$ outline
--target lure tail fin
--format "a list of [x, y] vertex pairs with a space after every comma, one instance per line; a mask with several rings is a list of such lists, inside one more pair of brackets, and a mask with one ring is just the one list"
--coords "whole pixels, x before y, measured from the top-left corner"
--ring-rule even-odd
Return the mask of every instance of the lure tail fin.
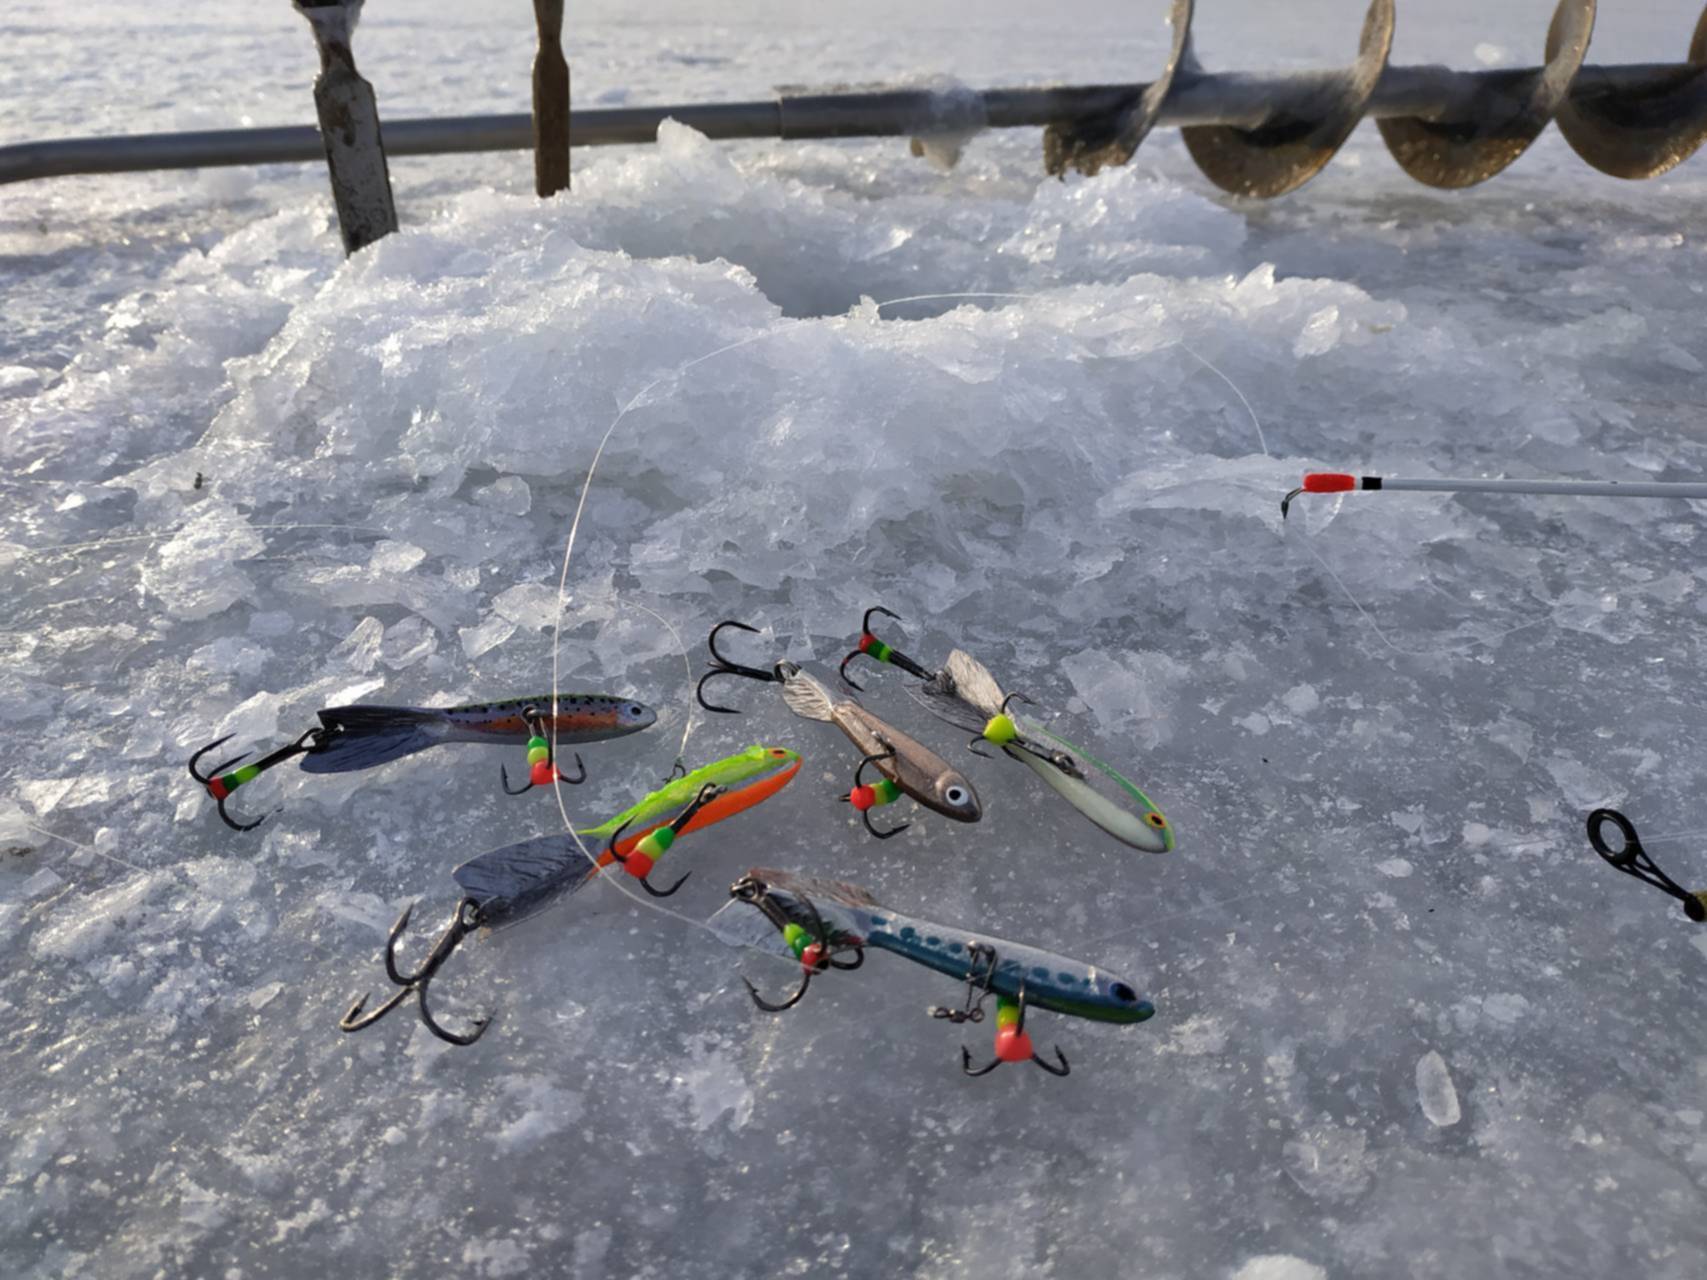
[[443, 742], [447, 724], [443, 713], [429, 709], [359, 705], [322, 709], [318, 714], [324, 730], [318, 746], [302, 758], [300, 769], [310, 773], [330, 773], [363, 770], [396, 760]]
[[837, 701], [835, 695], [820, 681], [793, 664], [783, 664], [778, 667], [783, 673], [783, 698], [790, 710], [804, 718], [820, 721], [830, 721]]
[[570, 835], [560, 833], [518, 842], [481, 853], [455, 869], [452, 877], [467, 895], [486, 907], [485, 919], [493, 925], [509, 925], [536, 913], [557, 900], [582, 888], [599, 869]]
[[976, 659], [962, 650], [954, 649], [950, 654], [943, 668], [942, 674], [955, 695], [989, 717], [1001, 713], [1005, 700], [1005, 695], [993, 675]]

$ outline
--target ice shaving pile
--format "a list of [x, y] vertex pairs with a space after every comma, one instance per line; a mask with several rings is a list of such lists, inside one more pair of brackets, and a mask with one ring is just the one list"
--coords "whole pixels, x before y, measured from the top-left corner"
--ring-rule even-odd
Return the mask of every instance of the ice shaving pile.
[[[1707, 882], [1700, 786], [1703, 509], [1684, 504], [1359, 494], [1278, 508], [1304, 469], [1679, 480], [1707, 475], [1702, 419], [1705, 161], [1632, 188], [1589, 173], [1552, 133], [1513, 172], [1469, 194], [1425, 193], [1361, 133], [1322, 178], [1289, 201], [1253, 208], [1210, 195], [1166, 132], [1127, 170], [1045, 181], [1034, 134], [983, 135], [944, 173], [892, 142], [724, 146], [671, 123], [654, 147], [577, 154], [574, 195], [542, 206], [522, 156], [392, 162], [405, 230], [344, 263], [322, 174], [311, 169], [81, 180], [0, 193], [0, 634], [1, 1274], [76, 1277], [339, 1275], [1460, 1277], [1706, 1274], [1703, 982], [1707, 935], [1594, 858], [1581, 832], [1588, 808], [1624, 808], [1680, 877]], [[868, 702], [975, 778], [986, 816], [972, 827], [930, 817], [879, 844], [841, 803], [856, 756], [755, 684], [740, 719], [693, 713], [689, 767], [758, 741], [794, 746], [807, 764], [786, 792], [672, 854], [679, 911], [704, 919], [754, 864], [854, 881], [897, 909], [1047, 947], [1130, 976], [1158, 1014], [1126, 1028], [1037, 1014], [1027, 1027], [1074, 1070], [961, 1076], [959, 1044], [987, 1057], [989, 1033], [928, 1018], [958, 987], [883, 955], [774, 1019], [752, 1009], [739, 978], [783, 986], [775, 965], [597, 885], [546, 916], [464, 947], [434, 989], [446, 1016], [497, 1016], [473, 1049], [446, 1047], [403, 1014], [353, 1037], [335, 1026], [352, 995], [387, 990], [379, 955], [397, 910], [418, 898], [411, 956], [456, 902], [451, 867], [490, 846], [563, 829], [547, 795], [502, 796], [495, 752], [449, 749], [350, 776], [276, 771], [241, 795], [256, 832], [228, 832], [183, 762], [215, 736], [266, 751], [339, 702], [447, 705], [550, 689], [591, 690], [641, 698], [660, 712], [651, 731], [581, 749], [591, 778], [561, 798], [589, 826], [656, 786], [676, 761], [710, 624], [735, 617], [766, 629], [744, 652], [833, 668], [878, 602], [910, 654], [969, 648], [1165, 809], [1180, 847], [1160, 858], [1115, 846], [1004, 761], [980, 762], [906, 698], [897, 673], [867, 669]], [[756, 2], [726, 28], [595, 20], [575, 34], [577, 102], [761, 96], [769, 81], [845, 78], [848, 45]], [[873, 77], [951, 68], [974, 83], [1132, 78], [1160, 55], [1167, 29], [1088, 3], [1074, 31], [1007, 4], [961, 44], [901, 9], [863, 36]], [[389, 15], [373, 4], [357, 48], [385, 111], [522, 109], [531, 26], [519, 9], [499, 36], [437, 4]], [[1547, 6], [1498, 14], [1407, 10], [1417, 56], [1529, 62]], [[301, 120], [312, 56], [299, 18], [268, 12], [265, 41], [212, 24], [205, 75], [264, 57], [273, 77], [248, 91]], [[111, 4], [112, 24], [74, 34], [29, 5], [38, 63], [90, 89], [56, 50], [146, 33], [136, 77], [181, 75], [196, 34], [154, 29]], [[1204, 54], [1245, 69], [1348, 56], [1358, 6], [1314, 4], [1322, 31], [1276, 49], [1266, 5]], [[1673, 59], [1692, 13], [1607, 22], [1605, 58]], [[594, 447], [619, 413], [561, 597], [564, 542]], [[32, 104], [26, 136], [100, 130], [72, 93], [60, 114]], [[133, 127], [189, 127], [142, 102]]]

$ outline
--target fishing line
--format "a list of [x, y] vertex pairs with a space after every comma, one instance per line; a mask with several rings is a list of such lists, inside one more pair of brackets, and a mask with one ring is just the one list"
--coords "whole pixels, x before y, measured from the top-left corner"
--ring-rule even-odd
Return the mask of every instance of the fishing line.
[[[553, 628], [552, 691], [554, 701], [561, 687], [561, 640], [564, 604], [569, 600], [568, 576], [592, 484], [607, 449], [621, 424], [654, 390], [723, 355], [824, 321], [825, 317], [809, 317], [741, 338], [686, 361], [652, 380], [618, 407], [618, 412], [598, 441], [579, 495], [564, 549]], [[914, 294], [871, 304], [876, 312], [910, 303], [932, 301], [1005, 300], [1032, 301], [1042, 298], [1042, 294], [996, 291]], [[1240, 387], [1225, 372], [1182, 340], [1167, 344], [1178, 347], [1226, 384], [1246, 409], [1264, 458], [1272, 459], [1258, 415]], [[621, 882], [621, 877], [599, 876], [636, 905], [671, 917], [707, 932], [712, 932], [706, 922], [643, 896]], [[566, 830], [584, 858], [597, 866], [597, 857], [582, 840], [568, 812], [560, 783], [553, 783], [554, 795]], [[684, 728], [683, 754], [693, 718], [690, 699], [689, 725]], [[1218, 904], [1211, 904], [1184, 914], [1198, 914]], [[767, 951], [758, 954], [781, 960]], [[1332, 570], [1317, 556], [1332, 577]], [[1242, 894], [1229, 902], [1253, 895]], [[1143, 927], [1146, 921], [1128, 927]]]
[[162, 872], [184, 879], [186, 883], [191, 883], [176, 867], [146, 868], [128, 862], [121, 858], [29, 822], [24, 822], [26, 829], [60, 842], [80, 851], [93, 854], [132, 871], [140, 875], [147, 876]]
[[[618, 607], [630, 607], [640, 610], [658, 621], [668, 630], [684, 663], [685, 683], [691, 692], [694, 682], [691, 655], [679, 630], [665, 615], [641, 603], [612, 594], [607, 596], [589, 597], [587, 603], [609, 603]], [[689, 737], [696, 723], [697, 705], [690, 694], [688, 700], [689, 708], [677, 754], [678, 763], [684, 761]], [[554, 702], [557, 690], [554, 683], [553, 694]], [[562, 598], [560, 593], [559, 606]]]
[[[574, 551], [595, 474], [620, 425], [654, 390], [725, 354], [823, 322], [824, 317], [813, 317], [745, 336], [685, 362], [650, 381], [625, 402], [619, 402], [617, 414], [599, 439], [580, 492], [564, 548], [553, 628], [552, 690], [554, 701], [561, 687], [560, 643], [565, 603], [570, 599], [567, 586]], [[1036, 293], [981, 291], [911, 295], [871, 304], [876, 312], [906, 304], [927, 301], [1005, 300], [1034, 301], [1044, 296]], [[1258, 415], [1240, 387], [1224, 371], [1183, 341], [1172, 342], [1228, 386], [1247, 412], [1264, 458], [1272, 459]], [[704, 920], [640, 895], [615, 876], [598, 876], [633, 903], [719, 937]], [[565, 829], [585, 859], [597, 866], [597, 855], [585, 844], [567, 810], [561, 784], [554, 783], [553, 792]], [[1125, 926], [1129, 929], [1201, 913], [1271, 890], [1258, 890], [1151, 921]], [[694, 714], [690, 695], [690, 712], [679, 755], [683, 757]], [[785, 964], [783, 958], [755, 948], [758, 954]], [[693, 674], [690, 661], [688, 669], [690, 688]]]
[[1233, 391], [1245, 408], [1249, 415], [1257, 436], [1260, 448], [1264, 457], [1272, 460], [1263, 430], [1255, 410], [1238, 385], [1223, 371], [1181, 340], [1174, 343], [1218, 377]]
[[[554, 705], [561, 687], [561, 663], [560, 644], [569, 570], [593, 480], [607, 448], [619, 427], [653, 390], [724, 354], [825, 321], [826, 317], [809, 317], [743, 337], [685, 362], [649, 382], [624, 403], [600, 439], [583, 482], [566, 542], [558, 587], [557, 609], [553, 625], [552, 662], [552, 696]], [[705, 921], [643, 896], [615, 877], [602, 875], [596, 876], [637, 905], [673, 918], [722, 940]], [[984, 291], [963, 293], [935, 293], [905, 296], [872, 304], [876, 312], [912, 302], [982, 299], [1033, 300], [1038, 294]], [[597, 856], [582, 839], [567, 811], [562, 784], [554, 780], [553, 791], [566, 831], [584, 858], [597, 867]], [[754, 948], [756, 953], [781, 962], [782, 957]], [[553, 754], [557, 749], [557, 731], [553, 724]]]

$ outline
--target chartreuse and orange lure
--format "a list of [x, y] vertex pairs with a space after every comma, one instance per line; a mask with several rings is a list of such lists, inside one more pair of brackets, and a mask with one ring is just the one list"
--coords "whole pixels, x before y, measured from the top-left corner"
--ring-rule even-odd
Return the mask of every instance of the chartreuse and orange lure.
[[434, 1020], [425, 1001], [430, 981], [468, 933], [480, 928], [497, 928], [521, 921], [576, 893], [605, 866], [618, 865], [654, 896], [668, 896], [681, 886], [681, 880], [663, 891], [648, 883], [651, 870], [681, 836], [746, 811], [774, 795], [792, 780], [800, 768], [800, 755], [785, 747], [755, 746], [670, 781], [609, 821], [579, 834], [606, 840], [605, 850], [591, 858], [575, 835], [563, 833], [521, 841], [482, 853], [459, 866], [452, 874], [464, 895], [451, 921], [420, 968], [405, 975], [396, 962], [396, 945], [410, 918], [414, 904], [404, 910], [390, 931], [385, 957], [387, 976], [400, 989], [375, 1010], [365, 1013], [366, 995], [354, 1002], [339, 1024], [344, 1031], [356, 1031], [373, 1024], [411, 995], [418, 997], [421, 1020], [435, 1036], [454, 1044], [472, 1044], [484, 1031], [489, 1019], [478, 1019], [469, 1033], [455, 1033]]

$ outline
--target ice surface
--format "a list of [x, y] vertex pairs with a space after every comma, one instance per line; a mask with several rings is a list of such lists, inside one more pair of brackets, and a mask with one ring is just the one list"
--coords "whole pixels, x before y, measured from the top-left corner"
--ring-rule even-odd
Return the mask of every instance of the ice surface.
[[[0, 724], [0, 1020], [0, 1275], [353, 1275], [1322, 1277], [1704, 1275], [1707, 1040], [1689, 1010], [1707, 972], [1707, 949], [1670, 902], [1605, 868], [1582, 839], [1583, 810], [1616, 801], [1652, 834], [1707, 828], [1700, 783], [1701, 508], [1384, 494], [1277, 504], [1304, 468], [1646, 477], [1707, 474], [1701, 415], [1704, 158], [1657, 182], [1625, 185], [1589, 172], [1554, 133], [1486, 188], [1439, 195], [1400, 176], [1367, 126], [1322, 177], [1292, 199], [1254, 207], [1214, 196], [1164, 130], [1126, 171], [1044, 181], [1035, 133], [979, 134], [947, 174], [909, 156], [906, 141], [721, 146], [672, 124], [657, 147], [578, 153], [574, 196], [540, 205], [525, 155], [392, 161], [405, 231], [345, 263], [314, 166], [73, 180], [0, 190]], [[580, 527], [559, 656], [564, 685], [630, 692], [660, 709], [655, 731], [583, 750], [591, 779], [564, 797], [576, 821], [603, 819], [671, 768], [711, 620], [759, 624], [738, 652], [835, 663], [871, 603], [903, 613], [892, 638], [927, 663], [962, 644], [1147, 790], [1180, 832], [1165, 860], [1111, 848], [1019, 770], [967, 756], [875, 668], [870, 701], [976, 777], [989, 814], [964, 830], [928, 817], [879, 847], [833, 802], [853, 759], [835, 731], [789, 717], [770, 688], [735, 686], [745, 717], [694, 720], [690, 765], [765, 740], [805, 752], [801, 778], [761, 810], [671, 851], [693, 878], [673, 902], [703, 918], [754, 862], [857, 881], [896, 906], [1051, 947], [1133, 977], [1159, 1014], [1126, 1029], [1038, 1014], [1027, 1028], [1071, 1057], [1073, 1075], [960, 1075], [956, 1031], [922, 1012], [958, 993], [889, 956], [824, 980], [787, 1016], [756, 1015], [738, 976], [779, 987], [788, 974], [601, 889], [461, 951], [433, 990], [446, 1021], [490, 1009], [498, 1021], [476, 1049], [442, 1046], [402, 1013], [354, 1038], [334, 1028], [351, 995], [385, 989], [379, 948], [403, 903], [420, 898], [405, 964], [452, 907], [451, 866], [487, 847], [561, 827], [550, 800], [497, 793], [498, 752], [449, 747], [368, 773], [310, 778], [286, 766], [233, 797], [258, 832], [228, 833], [182, 766], [215, 735], [261, 750], [307, 729], [317, 707], [359, 698], [436, 705], [548, 688], [563, 546], [592, 450], [625, 405]], [[968, 84], [1127, 80], [1161, 61], [1165, 5], [998, 0], [967, 16], [923, 6], [600, 4], [570, 22], [578, 103], [751, 99], [773, 84], [954, 76]], [[307, 121], [307, 27], [282, 5], [10, 7], [5, 137]], [[356, 48], [387, 115], [525, 109], [530, 15], [423, 1], [369, 6]], [[1362, 4], [1202, 5], [1198, 45], [1217, 67], [1319, 66], [1350, 54]], [[1405, 7], [1394, 60], [1525, 63], [1539, 52], [1551, 3]], [[1604, 6], [1596, 58], [1680, 59], [1693, 9]], [[1681, 879], [1703, 871], [1688, 837], [1653, 846]], [[959, 290], [1022, 295], [877, 307], [878, 300]]]

